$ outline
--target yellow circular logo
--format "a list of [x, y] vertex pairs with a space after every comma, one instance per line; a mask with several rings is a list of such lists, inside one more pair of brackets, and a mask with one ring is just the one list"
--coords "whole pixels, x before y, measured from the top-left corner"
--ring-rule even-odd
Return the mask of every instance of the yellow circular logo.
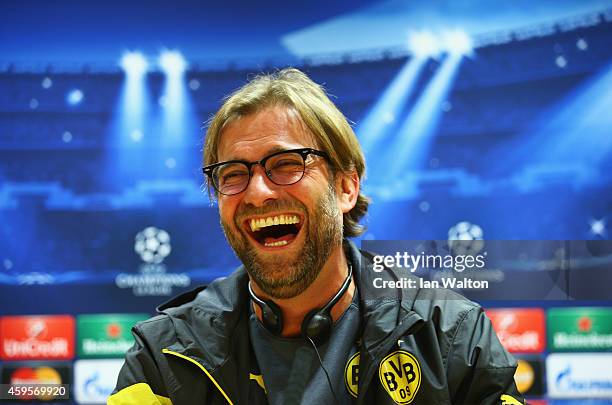
[[346, 365], [345, 370], [345, 384], [348, 391], [353, 397], [357, 398], [358, 394], [358, 384], [359, 370], [360, 354], [361, 353], [357, 352], [350, 358]]
[[519, 359], [517, 362], [517, 368], [515, 372], [514, 379], [516, 383], [518, 389], [520, 393], [525, 393], [532, 387], [535, 378], [535, 374], [532, 366], [525, 360]]
[[381, 362], [379, 368], [379, 377], [382, 385], [395, 403], [402, 405], [411, 403], [414, 399], [419, 389], [421, 381], [421, 368], [415, 356], [407, 351], [402, 350], [398, 350], [386, 356]]

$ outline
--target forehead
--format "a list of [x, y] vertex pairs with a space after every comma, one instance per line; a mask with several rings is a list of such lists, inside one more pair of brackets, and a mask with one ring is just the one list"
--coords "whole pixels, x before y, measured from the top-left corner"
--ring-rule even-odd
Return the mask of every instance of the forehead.
[[292, 149], [304, 147], [317, 147], [314, 137], [303, 122], [296, 111], [284, 106], [272, 106], [230, 122], [224, 129], [221, 134], [218, 146], [218, 161], [222, 161], [235, 159], [258, 160], [270, 153], [284, 149]]

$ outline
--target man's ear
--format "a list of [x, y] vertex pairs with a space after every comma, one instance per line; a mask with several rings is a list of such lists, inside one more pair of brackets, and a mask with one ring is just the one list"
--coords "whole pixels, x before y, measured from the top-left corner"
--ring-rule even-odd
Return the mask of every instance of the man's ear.
[[360, 189], [360, 184], [359, 177], [355, 169], [349, 172], [338, 172], [336, 178], [336, 193], [340, 210], [344, 213], [348, 213], [356, 204]]

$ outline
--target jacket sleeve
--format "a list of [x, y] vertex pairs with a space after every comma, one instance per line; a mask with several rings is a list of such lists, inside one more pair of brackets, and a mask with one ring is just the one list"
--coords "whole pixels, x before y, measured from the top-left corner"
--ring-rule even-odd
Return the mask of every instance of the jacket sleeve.
[[475, 306], [464, 315], [459, 324], [451, 344], [448, 359], [448, 370], [450, 390], [453, 404], [492, 404], [515, 405], [525, 403], [523, 396], [519, 392], [514, 381], [514, 374], [516, 367], [516, 361], [505, 349], [500, 343], [489, 319], [480, 306]]
[[117, 383], [113, 392], [107, 401], [107, 405], [125, 405], [132, 404], [155, 405], [171, 405], [172, 403], [168, 395], [156, 362], [145, 342], [140, 336], [137, 329], [133, 327], [132, 332], [135, 339], [135, 344], [130, 348], [126, 354], [125, 361], [119, 373]]

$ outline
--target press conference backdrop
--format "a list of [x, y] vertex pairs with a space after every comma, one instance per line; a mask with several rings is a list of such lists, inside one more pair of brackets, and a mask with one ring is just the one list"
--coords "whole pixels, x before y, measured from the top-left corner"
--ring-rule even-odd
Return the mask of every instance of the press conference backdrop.
[[[567, 2], [564, 16], [550, 10], [550, 17], [537, 22], [527, 18], [528, 8], [502, 29], [491, 25], [479, 33], [462, 28], [457, 20], [444, 25], [444, 9], [432, 10], [431, 25], [405, 30], [401, 44], [373, 43], [369, 49], [333, 49], [333, 44], [345, 37], [325, 34], [333, 27], [352, 27], [350, 10], [334, 10], [334, 15], [305, 15], [301, 26], [313, 25], [283, 37], [281, 55], [211, 59], [199, 55], [192, 60], [177, 48], [154, 54], [115, 47], [116, 60], [99, 62], [85, 46], [73, 51], [85, 60], [63, 64], [51, 44], [35, 63], [9, 53], [0, 58], [0, 345], [1, 382], [45, 382], [70, 384], [70, 403], [103, 403], [113, 387], [123, 354], [132, 343], [130, 325], [154, 314], [156, 306], [172, 296], [230, 273], [238, 264], [221, 231], [216, 207], [205, 191], [200, 167], [204, 123], [219, 106], [223, 97], [255, 75], [290, 65], [299, 67], [325, 87], [352, 124], [364, 148], [368, 167], [363, 189], [373, 199], [362, 240], [496, 240], [607, 240], [612, 211], [612, 5], [607, 2]], [[534, 403], [584, 403], [612, 403], [612, 308], [609, 296], [577, 301], [530, 300], [502, 302], [486, 295], [482, 300], [504, 345], [520, 359], [516, 382]], [[482, 18], [478, 9], [465, 7], [463, 18], [467, 28]], [[398, 2], [381, 2], [374, 6], [387, 10], [391, 15]], [[2, 34], [8, 49], [17, 48], [18, 39]], [[417, 7], [409, 11], [419, 16], [426, 11]], [[309, 50], [311, 43], [330, 46]], [[4, 24], [4, 31], [18, 27]]]

